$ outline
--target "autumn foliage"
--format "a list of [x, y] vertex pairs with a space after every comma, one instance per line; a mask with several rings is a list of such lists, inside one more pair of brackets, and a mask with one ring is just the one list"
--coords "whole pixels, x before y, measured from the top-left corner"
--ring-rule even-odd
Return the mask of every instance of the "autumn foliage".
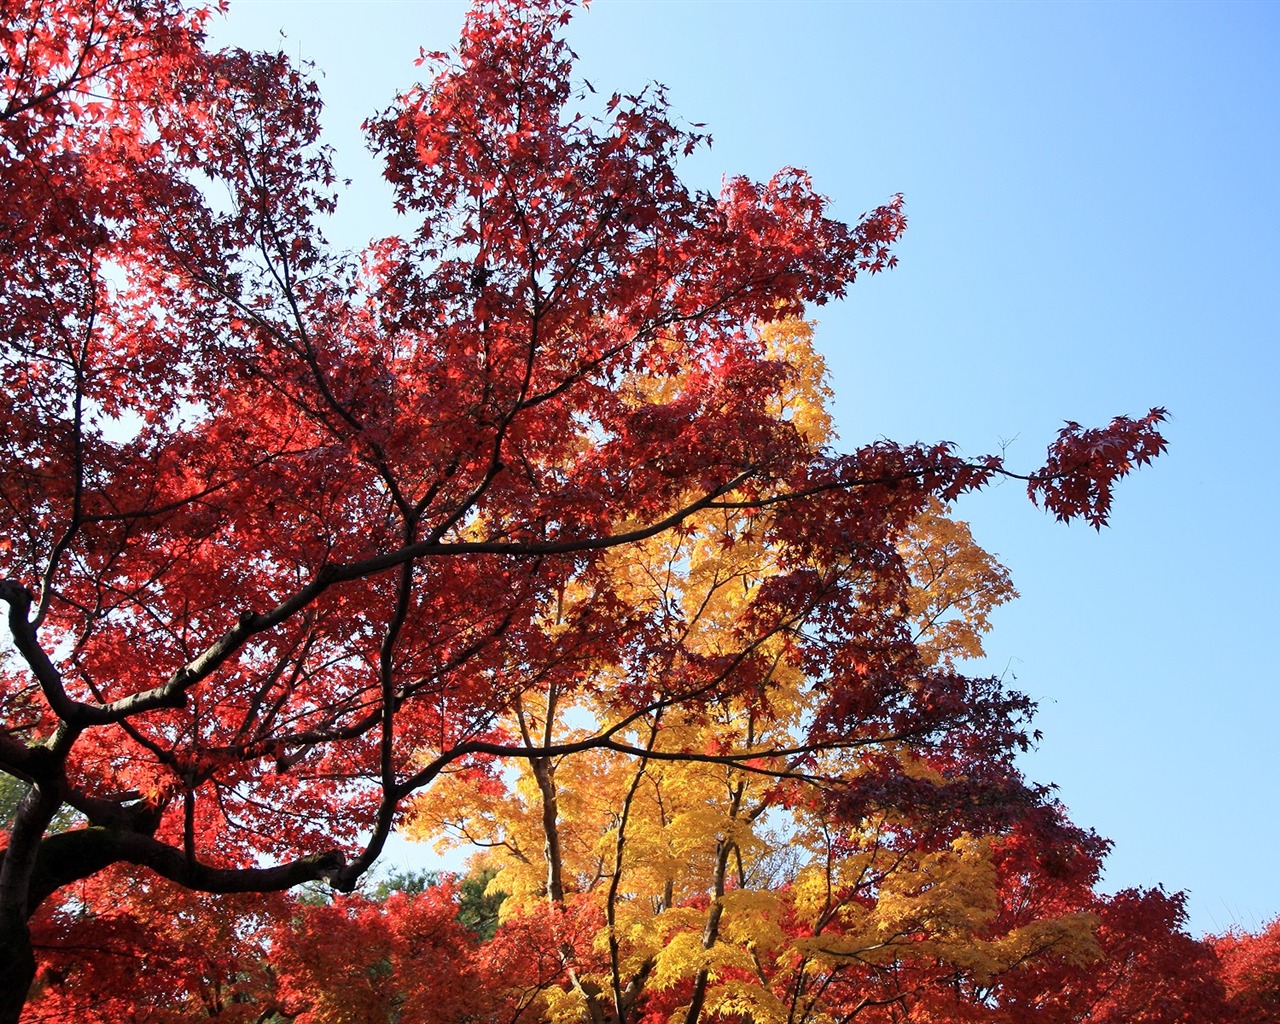
[[1270, 922], [1256, 934], [1237, 929], [1213, 940], [1214, 949], [1221, 963], [1221, 973], [1226, 992], [1234, 1013], [1243, 1024], [1262, 1024], [1280, 1018], [1280, 918]]
[[[671, 118], [661, 89], [601, 96], [575, 86], [566, 0], [501, 0], [476, 5], [453, 54], [423, 54], [425, 80], [365, 125], [408, 228], [355, 254], [332, 249], [322, 232], [339, 194], [320, 133], [318, 87], [283, 55], [207, 48], [207, 13], [169, 0], [0, 0], [0, 597], [8, 607], [0, 768], [17, 792], [0, 869], [0, 1020], [65, 1020], [548, 1020], [960, 1020], [1079, 1019], [1183, 1020], [1162, 1010], [1123, 1018], [1184, 944], [1176, 896], [1092, 894], [1103, 843], [1075, 825], [1012, 761], [1030, 743], [1028, 698], [962, 670], [1012, 583], [950, 512], [963, 494], [1013, 475], [1056, 517], [1104, 524], [1118, 479], [1162, 452], [1161, 409], [1092, 429], [1069, 423], [1029, 473], [939, 442], [835, 448], [806, 312], [895, 263], [892, 247], [906, 225], [900, 196], [845, 225], [797, 168], [760, 182], [730, 176], [718, 196], [686, 188], [676, 165], [707, 139]], [[455, 920], [462, 891], [443, 885], [373, 901], [355, 891], [394, 828], [488, 845], [478, 866], [506, 896], [497, 933], [481, 936]], [[299, 903], [287, 890], [322, 882], [331, 899]]]

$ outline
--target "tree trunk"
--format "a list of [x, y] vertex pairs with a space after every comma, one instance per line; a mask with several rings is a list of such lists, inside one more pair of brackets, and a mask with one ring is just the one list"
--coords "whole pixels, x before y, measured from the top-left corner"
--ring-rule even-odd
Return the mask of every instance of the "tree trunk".
[[0, 925], [0, 1024], [18, 1024], [35, 974], [35, 961], [30, 939], [30, 933], [26, 922], [16, 915], [6, 914]]
[[558, 828], [558, 803], [552, 763], [547, 758], [530, 758], [530, 766], [542, 798], [542, 814], [544, 834], [544, 853], [546, 864], [546, 886], [548, 899], [558, 906], [564, 903], [564, 893], [562, 867], [562, 853]]

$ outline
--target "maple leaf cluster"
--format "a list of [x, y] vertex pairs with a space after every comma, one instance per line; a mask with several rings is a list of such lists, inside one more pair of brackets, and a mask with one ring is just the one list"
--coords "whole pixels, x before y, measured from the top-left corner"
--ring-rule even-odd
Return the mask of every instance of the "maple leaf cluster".
[[1107, 428], [1086, 429], [1076, 422], [1067, 422], [1050, 448], [1044, 469], [1028, 481], [1028, 493], [1033, 501], [1040, 502], [1062, 522], [1081, 515], [1098, 530], [1105, 525], [1109, 516], [1115, 482], [1137, 466], [1145, 465], [1165, 450], [1165, 441], [1154, 428], [1167, 417], [1164, 409], [1157, 408], [1140, 418], [1116, 417]]
[[[171, 959], [220, 982], [188, 991], [210, 1014], [263, 1003], [299, 1020], [485, 1012], [421, 993], [407, 980], [455, 898], [446, 890], [372, 909], [353, 896], [314, 912], [279, 950], [275, 981], [245, 977], [197, 948], [217, 944], [237, 963], [304, 882], [353, 893], [398, 824], [485, 839], [524, 858], [487, 865], [509, 889], [508, 916], [485, 956], [534, 944], [541, 952], [509, 1014], [704, 1014], [760, 1020], [782, 985], [809, 986], [810, 968], [846, 978], [855, 959], [887, 979], [911, 947], [956, 971], [991, 977], [1022, 957], [1018, 926], [986, 927], [1004, 843], [1054, 808], [1011, 760], [1028, 742], [1029, 700], [956, 667], [979, 650], [989, 608], [1013, 593], [1003, 571], [949, 515], [952, 501], [1010, 471], [999, 456], [964, 458], [949, 444], [877, 442], [840, 455], [832, 448], [823, 375], [804, 314], [893, 263], [905, 219], [900, 195], [846, 225], [798, 168], [759, 182], [731, 176], [716, 196], [686, 187], [677, 165], [707, 138], [673, 120], [660, 86], [598, 102], [574, 92], [568, 0], [478, 2], [452, 55], [423, 55], [428, 77], [364, 126], [410, 228], [353, 254], [332, 249], [321, 228], [338, 200], [316, 84], [284, 55], [208, 48], [207, 11], [170, 0], [0, 0], [0, 585], [10, 649], [0, 661], [0, 771], [15, 793], [0, 870], [0, 1022], [17, 1021], [38, 968], [31, 935], [53, 936], [39, 999], [72, 999], [59, 977], [105, 993], [104, 965], [141, 949], [142, 923], [168, 920]], [[1105, 523], [1116, 481], [1163, 450], [1160, 409], [1096, 430], [1066, 429], [1041, 470], [1021, 475], [1055, 516]], [[327, 1009], [300, 996], [338, 953], [325, 939], [348, 928], [379, 983], [334, 993]], [[748, 865], [778, 855], [753, 829], [768, 824], [807, 838], [774, 897], [748, 900]], [[66, 962], [80, 933], [95, 962]], [[1074, 949], [1094, 941], [1058, 914]], [[865, 989], [866, 1006], [904, 1003]], [[112, 913], [109, 893], [136, 888]]]

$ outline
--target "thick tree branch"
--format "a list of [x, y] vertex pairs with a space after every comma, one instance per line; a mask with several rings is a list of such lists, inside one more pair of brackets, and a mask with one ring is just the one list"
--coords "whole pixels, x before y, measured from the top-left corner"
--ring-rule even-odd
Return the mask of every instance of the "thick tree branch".
[[58, 889], [79, 879], [89, 877], [112, 863], [125, 862], [148, 868], [165, 878], [188, 888], [209, 893], [240, 893], [281, 891], [309, 881], [331, 880], [339, 875], [346, 864], [346, 857], [338, 850], [309, 856], [272, 867], [247, 867], [217, 868], [189, 859], [184, 852], [141, 832], [118, 828], [90, 827], [61, 833], [44, 838], [37, 855], [29, 902], [33, 909]]

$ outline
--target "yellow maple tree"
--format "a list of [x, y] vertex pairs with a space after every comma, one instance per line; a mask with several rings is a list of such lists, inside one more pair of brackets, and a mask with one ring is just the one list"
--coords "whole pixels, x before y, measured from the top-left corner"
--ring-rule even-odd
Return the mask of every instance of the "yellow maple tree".
[[[550, 904], [599, 921], [591, 951], [572, 950], [571, 984], [551, 993], [538, 1013], [552, 1021], [727, 1020], [824, 1024], [848, 1013], [848, 992], [836, 981], [858, 969], [885, 970], [908, 959], [942, 965], [933, 975], [989, 978], [1048, 948], [1068, 958], [1093, 956], [1092, 920], [1083, 914], [1055, 916], [1014, 928], [993, 928], [999, 898], [992, 837], [964, 832], [930, 845], [901, 840], [910, 825], [891, 807], [868, 810], [855, 821], [831, 811], [829, 793], [870, 773], [868, 755], [893, 761], [901, 777], [943, 784], [946, 774], [912, 738], [809, 743], [819, 679], [806, 667], [792, 642], [797, 617], [761, 618], [761, 591], [785, 572], [780, 551], [770, 543], [767, 513], [745, 514], [728, 503], [688, 519], [683, 527], [607, 553], [597, 571], [554, 596], [544, 619], [550, 643], [578, 628], [592, 605], [606, 600], [629, 609], [665, 642], [649, 641], [647, 662], [631, 664], [622, 650], [514, 693], [504, 726], [531, 755], [499, 775], [459, 770], [414, 800], [405, 830], [411, 838], [477, 849], [472, 866], [494, 873], [490, 889], [506, 894], [504, 916], [529, 915]], [[865, 602], [896, 601], [923, 671], [980, 656], [991, 610], [1016, 595], [1005, 571], [939, 503], [930, 500], [900, 531], [895, 544], [907, 584], [902, 593], [864, 595]], [[806, 322], [790, 320], [764, 327], [759, 341], [778, 366], [780, 382], [769, 415], [789, 420], [807, 444], [821, 445], [831, 436], [825, 373]], [[635, 403], [670, 401], [682, 385], [678, 377], [634, 378], [626, 389]], [[813, 564], [808, 571], [857, 589], [863, 568], [850, 564]]]

